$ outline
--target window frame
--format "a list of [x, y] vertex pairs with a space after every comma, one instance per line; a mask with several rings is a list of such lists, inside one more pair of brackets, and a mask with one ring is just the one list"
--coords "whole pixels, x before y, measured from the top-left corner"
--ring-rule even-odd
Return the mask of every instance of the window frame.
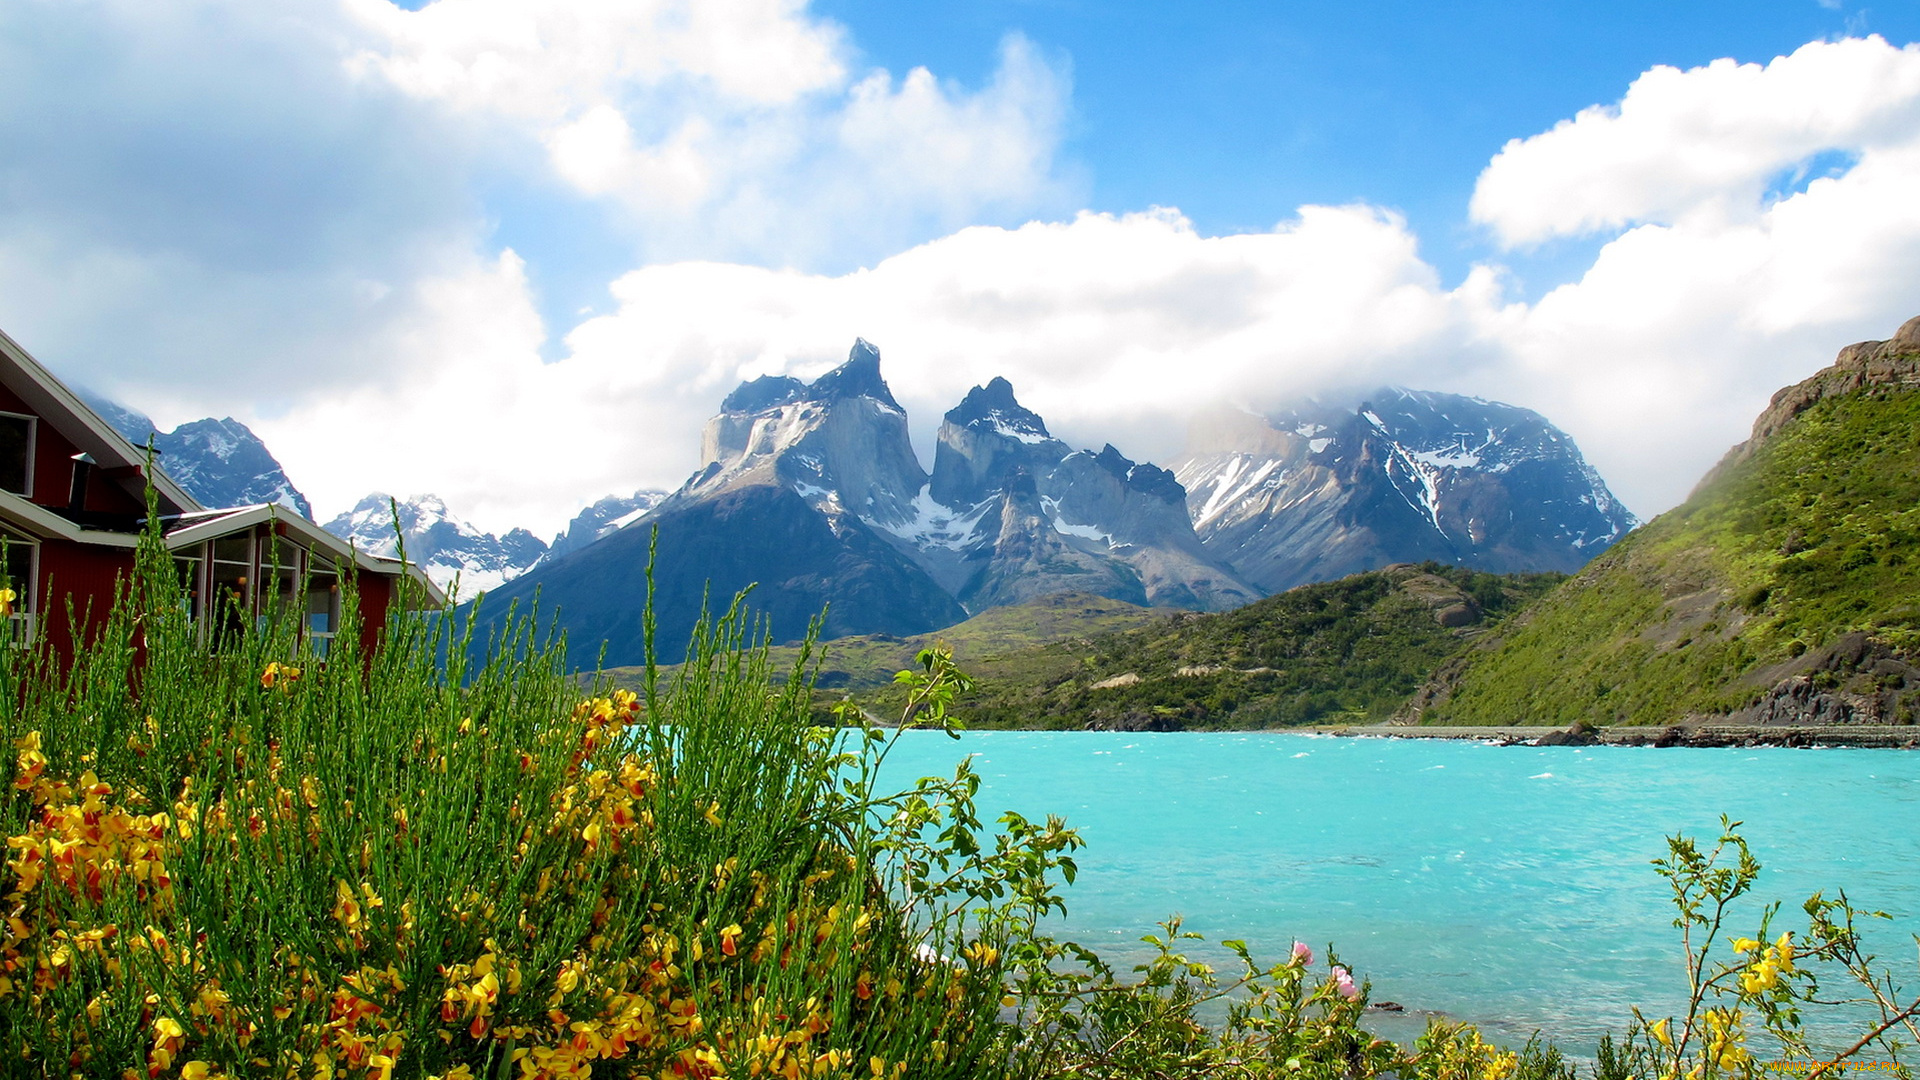
[[13, 493], [30, 500], [34, 495], [37, 467], [37, 441], [40, 419], [37, 415], [0, 409], [0, 419], [22, 419], [28, 421], [26, 443], [23, 491]]
[[9, 627], [17, 631], [10, 635], [12, 645], [18, 649], [30, 646], [37, 630], [37, 586], [40, 573], [41, 545], [39, 540], [5, 531], [0, 533], [4, 538], [9, 551], [15, 546], [26, 547], [28, 554], [25, 580], [8, 582], [17, 594], [13, 609], [6, 617]]

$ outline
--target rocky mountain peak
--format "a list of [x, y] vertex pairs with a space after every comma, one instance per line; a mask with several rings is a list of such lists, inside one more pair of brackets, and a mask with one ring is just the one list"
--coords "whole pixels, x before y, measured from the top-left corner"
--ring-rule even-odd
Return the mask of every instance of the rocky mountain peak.
[[721, 404], [721, 412], [756, 412], [801, 400], [806, 395], [806, 384], [797, 378], [769, 375], [744, 382], [726, 397]]
[[1015, 397], [1012, 385], [1006, 378], [996, 376], [985, 385], [972, 388], [957, 406], [945, 414], [944, 422], [955, 426], [987, 431], [1030, 444], [1053, 439], [1040, 416], [1020, 404]]
[[232, 418], [208, 418], [179, 425], [171, 432], [162, 433], [145, 414], [89, 392], [82, 395], [90, 407], [137, 447], [152, 444], [159, 457], [158, 467], [203, 505], [212, 508], [272, 503], [289, 507], [304, 516], [313, 516], [308, 499], [296, 489], [267, 447], [246, 425]]
[[437, 494], [419, 494], [400, 501], [378, 491], [361, 499], [351, 510], [336, 517], [324, 525], [329, 532], [354, 542], [360, 550], [389, 557], [396, 556], [404, 540], [406, 557], [421, 568], [443, 589], [450, 589], [457, 579], [460, 596], [468, 598], [512, 580], [540, 561], [548, 550], [547, 544], [523, 528], [515, 528], [502, 535], [487, 534], [454, 514]]
[[863, 397], [872, 399], [897, 412], [901, 410], [880, 373], [880, 354], [877, 348], [863, 339], [856, 339], [846, 362], [818, 378], [806, 388], [806, 399], [824, 403]]
[[668, 500], [676, 505], [744, 486], [767, 485], [789, 488], [820, 510], [835, 516], [850, 514], [883, 526], [898, 526], [913, 516], [909, 505], [928, 480], [910, 445], [905, 417], [880, 374], [880, 352], [862, 338], [854, 343], [847, 362], [808, 384], [787, 377], [764, 377], [741, 385], [723, 403], [722, 411], [709, 421], [702, 435], [705, 466]]
[[959, 405], [945, 414], [937, 439], [930, 493], [935, 502], [951, 507], [970, 507], [1003, 491], [1015, 472], [1024, 471], [1036, 477], [1044, 475], [1070, 452], [1067, 446], [1050, 436], [1042, 417], [1018, 403], [1009, 380], [997, 376], [985, 385], [972, 388]]

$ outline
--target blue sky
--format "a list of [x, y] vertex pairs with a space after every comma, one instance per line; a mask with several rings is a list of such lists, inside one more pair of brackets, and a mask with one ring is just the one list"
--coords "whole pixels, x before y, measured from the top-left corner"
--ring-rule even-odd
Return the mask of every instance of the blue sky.
[[[887, 0], [826, 0], [811, 9], [848, 27], [859, 59], [895, 72], [926, 66], [944, 78], [976, 86], [992, 77], [1001, 40], [1023, 34], [1072, 78], [1072, 99], [1060, 149], [1080, 207], [1115, 212], [1177, 206], [1202, 233], [1217, 235], [1267, 230], [1305, 204], [1363, 201], [1400, 211], [1422, 238], [1422, 253], [1451, 285], [1494, 251], [1465, 213], [1477, 177], [1491, 155], [1518, 133], [1538, 132], [1590, 105], [1613, 100], [1634, 77], [1656, 63], [1689, 68], [1723, 57], [1763, 62], [1812, 40], [1873, 32], [1901, 42], [1920, 40], [1920, 4], [1827, 5], [1811, 0], [1601, 4], [1253, 2], [1180, 3], [1017, 0], [903, 5]], [[605, 273], [635, 254], [591, 215], [548, 212], [502, 216], [500, 237], [535, 262], [556, 317], [601, 305]], [[1580, 275], [1603, 241], [1584, 237], [1507, 257], [1530, 297]], [[872, 259], [871, 252], [846, 252], [806, 268], [844, 270]], [[1026, 218], [1011, 211], [981, 220], [1013, 227]], [[493, 201], [508, 206], [523, 193], [502, 189]]]
[[[1423, 252], [1453, 282], [1489, 251], [1483, 235], [1466, 220], [1467, 201], [1487, 160], [1508, 139], [1542, 130], [1590, 105], [1615, 100], [1637, 74], [1658, 63], [1689, 68], [1723, 57], [1763, 62], [1820, 38], [1875, 32], [1901, 43], [1920, 39], [1920, 3], [1828, 6], [1809, 0], [1624, 0], [1618, 3], [1400, 3], [1298, 2], [1128, 3], [1044, 0], [915, 5], [911, 19], [887, 0], [831, 0], [815, 8], [847, 24], [870, 61], [897, 70], [920, 64], [972, 83], [988, 74], [996, 41], [1016, 31], [1070, 60], [1075, 104], [1064, 148], [1086, 166], [1088, 206], [1117, 212], [1159, 204], [1177, 206], [1204, 232], [1218, 234], [1268, 229], [1303, 204], [1363, 200], [1402, 211], [1423, 238]], [[1547, 260], [1543, 283], [1584, 267]]]
[[[1263, 410], [1315, 392], [1389, 381], [1535, 406], [1573, 434], [1618, 492], [1642, 515], [1671, 506], [1777, 388], [1920, 309], [1920, 5], [1801, 0], [1672, 4], [881, 3], [863, 0], [444, 0], [410, 11], [381, 0], [179, 0], [23, 1], [0, 9], [0, 169], [0, 325], [58, 371], [171, 422], [230, 413], [261, 430], [324, 515], [374, 488], [434, 492], [487, 527], [555, 528], [574, 508], [612, 491], [674, 485], [696, 466], [699, 424], [740, 377], [821, 371], [859, 334], [877, 342], [921, 443], [967, 386], [1001, 373], [1069, 439], [1167, 462], [1179, 455], [1188, 417], [1220, 403]], [[555, 436], [594, 431], [590, 452]]]

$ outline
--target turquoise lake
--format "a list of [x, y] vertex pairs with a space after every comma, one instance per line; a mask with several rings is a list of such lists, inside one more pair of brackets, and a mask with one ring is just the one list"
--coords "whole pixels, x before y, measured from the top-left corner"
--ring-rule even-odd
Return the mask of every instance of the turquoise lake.
[[[1375, 1025], [1383, 1035], [1410, 1039], [1431, 1011], [1478, 1022], [1505, 1040], [1522, 1041], [1537, 1028], [1583, 1056], [1602, 1032], [1623, 1030], [1632, 1006], [1673, 1008], [1684, 990], [1684, 972], [1667, 887], [1648, 863], [1666, 853], [1665, 836], [1682, 831], [1710, 844], [1722, 813], [1737, 819], [1765, 870], [1734, 932], [1752, 933], [1762, 899], [1785, 900], [1779, 928], [1804, 927], [1799, 905], [1812, 891], [1844, 889], [1858, 908], [1884, 910], [1896, 918], [1869, 927], [1876, 950], [1913, 994], [1920, 915], [1920, 752], [1833, 749], [1528, 748], [1457, 741], [1365, 739], [1279, 734], [969, 732], [957, 742], [939, 733], [909, 732], [886, 766], [891, 777], [944, 773], [969, 754], [983, 779], [979, 805], [985, 819], [1011, 808], [1031, 818], [1062, 814], [1087, 840], [1059, 933], [1128, 966], [1147, 954], [1138, 939], [1172, 912], [1210, 940], [1244, 938], [1259, 956], [1280, 960], [1295, 939], [1335, 950], [1373, 985], [1373, 1000], [1401, 1002], [1410, 1012]], [[1209, 946], [1195, 953], [1226, 967], [1229, 956]]]

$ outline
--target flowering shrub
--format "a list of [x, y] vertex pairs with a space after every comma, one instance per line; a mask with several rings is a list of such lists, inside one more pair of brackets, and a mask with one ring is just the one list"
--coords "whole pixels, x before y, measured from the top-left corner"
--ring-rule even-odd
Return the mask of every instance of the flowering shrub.
[[294, 1077], [879, 1077], [971, 1075], [996, 1043], [1002, 986], [990, 895], [1034, 843], [946, 857], [954, 897], [985, 896], [964, 918], [946, 904], [901, 917], [899, 885], [944, 856], [895, 819], [971, 791], [964, 774], [885, 799], [839, 780], [871, 748], [811, 725], [804, 677], [776, 690], [762, 654], [747, 650], [737, 611], [710, 628], [672, 684], [582, 695], [553, 648], [535, 648], [525, 624], [484, 663], [469, 664], [448, 620], [396, 616], [368, 662], [315, 657], [279, 619], [208, 650], [183, 612], [151, 540], [137, 580], [69, 669], [24, 649], [0, 654], [0, 726], [11, 767], [0, 817], [6, 860], [0, 879], [0, 1058], [8, 1074], [194, 1078], [236, 1074]]
[[[68, 666], [28, 649], [0, 649], [0, 838], [0, 1073], [16, 1075], [202, 1080], [226, 1075], [322, 1079], [827, 1078], [1417, 1077], [1421, 1080], [1573, 1080], [1553, 1048], [1506, 1052], [1466, 1025], [1435, 1025], [1410, 1053], [1363, 1029], [1369, 989], [1343, 962], [1298, 943], [1275, 965], [1228, 940], [1239, 970], [1225, 976], [1185, 952], [1197, 936], [1167, 922], [1150, 961], [1124, 978], [1090, 951], [1047, 932], [1081, 840], [1060, 819], [979, 821], [970, 767], [888, 793], [880, 773], [893, 739], [852, 712], [841, 730], [814, 724], [804, 661], [778, 680], [736, 608], [702, 631], [671, 681], [650, 670], [642, 693], [581, 687], [523, 618], [477, 663], [449, 618], [393, 615], [369, 657], [314, 656], [291, 619], [245, 620], [212, 651], [184, 614], [164, 549], [149, 536], [135, 581]], [[1745, 1040], [1756, 1025], [1790, 1053], [1810, 1054], [1796, 1010], [1816, 1002], [1816, 970], [1838, 965], [1878, 996], [1884, 1020], [1852, 1049], [1886, 1045], [1920, 1008], [1899, 1006], [1861, 951], [1846, 901], [1811, 900], [1807, 933], [1772, 935], [1772, 908], [1726, 960], [1708, 963], [1728, 905], [1758, 871], [1730, 823], [1720, 848], [1703, 856], [1679, 837], [1663, 865], [1683, 916], [1694, 995], [1685, 1016], [1635, 1021], [1621, 1049], [1603, 1043], [1598, 1080], [1704, 1080], [1758, 1069]], [[946, 727], [967, 679], [933, 649], [903, 676], [903, 726]], [[349, 590], [341, 640], [358, 639]]]

